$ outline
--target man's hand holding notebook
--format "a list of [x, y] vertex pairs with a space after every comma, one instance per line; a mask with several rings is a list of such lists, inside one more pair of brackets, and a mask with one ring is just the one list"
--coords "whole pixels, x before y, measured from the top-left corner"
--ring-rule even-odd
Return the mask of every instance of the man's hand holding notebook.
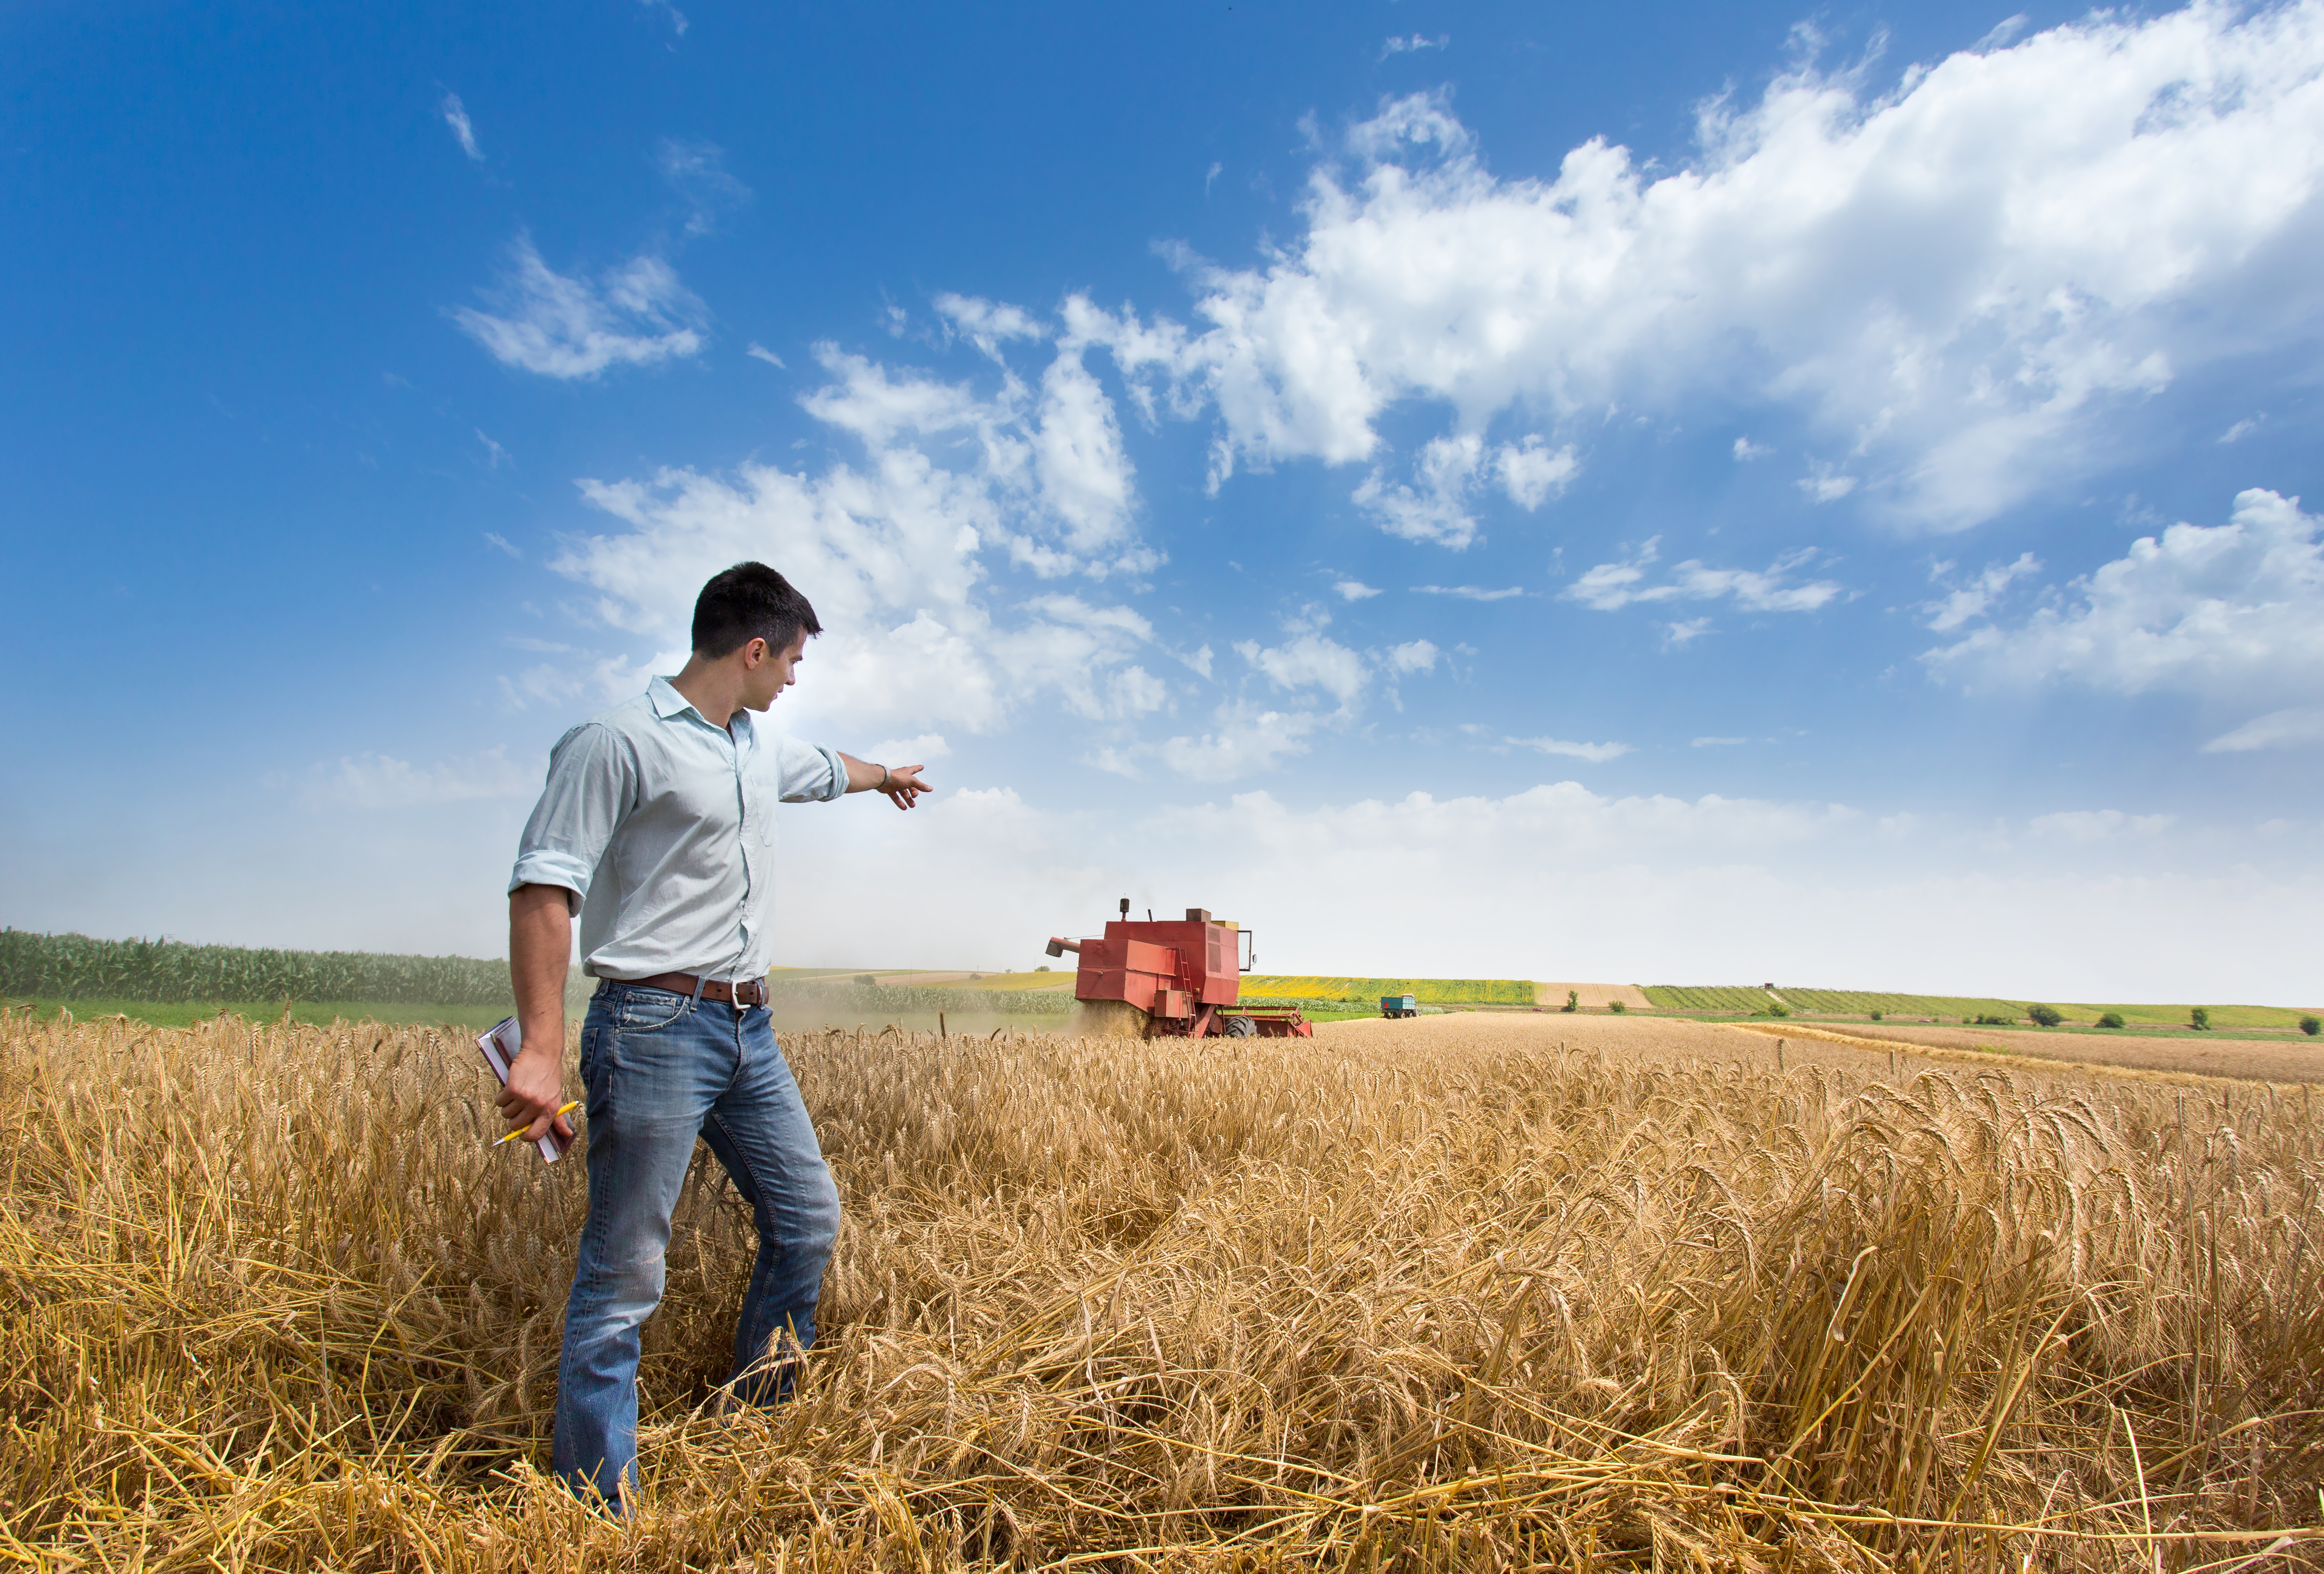
[[[516, 1017], [506, 1018], [477, 1039], [478, 1047], [502, 1085], [506, 1088], [521, 1046], [521, 1032]], [[566, 1116], [576, 1105], [567, 1104], [554, 1116], [548, 1132], [536, 1142], [546, 1162], [554, 1163], [568, 1150], [575, 1140], [575, 1133]], [[517, 1128], [520, 1135], [525, 1128]]]

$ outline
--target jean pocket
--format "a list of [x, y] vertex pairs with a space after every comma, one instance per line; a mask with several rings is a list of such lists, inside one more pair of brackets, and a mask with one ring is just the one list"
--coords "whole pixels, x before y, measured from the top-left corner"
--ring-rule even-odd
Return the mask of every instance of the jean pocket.
[[688, 1012], [693, 1003], [691, 997], [661, 990], [638, 990], [626, 993], [620, 1007], [619, 1029], [625, 1034], [651, 1033], [669, 1026]]

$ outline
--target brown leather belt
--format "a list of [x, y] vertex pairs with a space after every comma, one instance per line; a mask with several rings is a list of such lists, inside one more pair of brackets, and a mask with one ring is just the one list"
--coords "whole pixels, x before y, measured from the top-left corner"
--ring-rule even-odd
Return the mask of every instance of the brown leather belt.
[[749, 980], [733, 983], [718, 980], [698, 980], [696, 975], [672, 972], [642, 979], [607, 980], [632, 987], [648, 988], [694, 997], [699, 982], [699, 999], [760, 1008], [767, 1004], [768, 995], [763, 980]]

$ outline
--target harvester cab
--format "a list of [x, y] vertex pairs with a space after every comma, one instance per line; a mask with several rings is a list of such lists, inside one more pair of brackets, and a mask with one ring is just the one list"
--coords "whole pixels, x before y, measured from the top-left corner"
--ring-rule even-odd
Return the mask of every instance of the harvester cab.
[[1120, 902], [1120, 919], [1105, 924], [1102, 936], [1075, 940], [1052, 936], [1045, 948], [1051, 958], [1074, 952], [1079, 962], [1074, 991], [1077, 1001], [1122, 1011], [1141, 1036], [1312, 1036], [1313, 1027], [1296, 1008], [1245, 1008], [1239, 1002], [1240, 976], [1255, 967], [1252, 933], [1199, 908], [1186, 909], [1184, 920], [1132, 920], [1127, 897]]

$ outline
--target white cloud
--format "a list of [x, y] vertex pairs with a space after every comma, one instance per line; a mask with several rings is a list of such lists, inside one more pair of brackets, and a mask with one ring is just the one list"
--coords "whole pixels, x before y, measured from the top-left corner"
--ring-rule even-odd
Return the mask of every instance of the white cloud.
[[1705, 736], [1694, 738], [1692, 741], [1692, 746], [1697, 748], [1733, 746], [1746, 743], [1748, 740], [1738, 737], [1725, 737]]
[[1580, 467], [1572, 444], [1552, 450], [1539, 435], [1529, 435], [1518, 445], [1505, 445], [1495, 451], [1494, 473], [1509, 499], [1528, 511], [1537, 510], [1543, 502], [1564, 492]]
[[1449, 34], [1441, 34], [1432, 39], [1416, 32], [1407, 36], [1391, 36], [1385, 40], [1379, 58], [1384, 60], [1394, 54], [1449, 48]]
[[1473, 433], [1433, 439], [1425, 445], [1415, 465], [1416, 485], [1385, 482], [1382, 472], [1376, 467], [1354, 492], [1352, 501], [1370, 512], [1382, 529], [1403, 538], [1462, 548], [1477, 538], [1477, 521], [1468, 510], [1465, 494], [1483, 456], [1483, 440]]
[[343, 758], [310, 768], [300, 786], [300, 802], [309, 808], [344, 806], [364, 809], [393, 808], [476, 799], [521, 797], [538, 791], [542, 778], [540, 769], [521, 768], [508, 759], [503, 750], [497, 747], [479, 754], [429, 766], [415, 766], [404, 760], [374, 752]]
[[504, 464], [513, 465], [513, 460], [503, 446], [479, 428], [474, 428], [475, 436], [486, 450], [489, 468], [496, 469]]
[[1519, 597], [1526, 594], [1522, 586], [1511, 586], [1491, 589], [1470, 585], [1444, 586], [1430, 584], [1411, 587], [1415, 594], [1442, 595], [1483, 603], [1488, 603]]
[[440, 114], [455, 136], [462, 151], [470, 161], [481, 161], [484, 157], [471, 121], [458, 95], [447, 91], [438, 106]]
[[[1553, 179], [1496, 177], [1441, 97], [1389, 100], [1312, 173], [1304, 226], [1259, 267], [1188, 266], [1200, 327], [1082, 311], [1126, 371], [1217, 411], [1215, 476], [1299, 456], [1347, 464], [1374, 459], [1381, 412], [1404, 399], [1442, 402], [1465, 434], [1520, 409], [1569, 422], [1610, 408], [1669, 413], [1702, 400], [1784, 410], [1848, 452], [1849, 474], [1810, 478], [1825, 500], [1852, 479], [1880, 511], [1922, 528], [1961, 529], [2123, 456], [2122, 410], [2191, 374], [2289, 340], [2312, 340], [2324, 310], [2324, 272], [2310, 265], [2324, 235], [2324, 5], [2304, 0], [2259, 10], [2202, 3], [2152, 17], [2107, 12], [1909, 69], [1891, 89], [1805, 65], [1778, 77], [1754, 103], [1713, 100], [1700, 111], [1697, 156], [1672, 169], [1641, 169], [1627, 150], [1594, 139], [1569, 151]], [[1426, 540], [1466, 538], [1455, 497], [1374, 473], [1366, 500], [1389, 528]]]
[[612, 365], [652, 364], [696, 354], [704, 344], [697, 326], [707, 318], [705, 308], [679, 281], [676, 271], [659, 256], [641, 255], [592, 281], [557, 273], [543, 262], [529, 236], [521, 235], [511, 248], [511, 268], [486, 297], [493, 312], [461, 307], [449, 310], [453, 320], [503, 364], [563, 380], [593, 380]]
[[1478, 539], [1478, 522], [1471, 511], [1471, 493], [1482, 483], [1496, 483], [1511, 500], [1530, 511], [1563, 492], [1580, 467], [1572, 445], [1553, 449], [1536, 434], [1488, 451], [1482, 437], [1471, 433], [1434, 438], [1423, 446], [1415, 465], [1414, 483], [1390, 483], [1377, 466], [1353, 493], [1353, 502], [1371, 513], [1384, 530], [1405, 538], [1462, 549]]
[[1986, 612], [2013, 582], [2037, 574], [2043, 566], [2029, 552], [2023, 553], [2014, 563], [1990, 565], [1969, 584], [1951, 591], [1941, 601], [1925, 603], [1922, 610], [1931, 614], [1927, 627], [1938, 631], [1948, 631]]
[[[583, 482], [583, 498], [626, 528], [572, 541], [554, 566], [599, 593], [592, 612], [601, 622], [640, 640], [682, 647], [694, 598], [710, 573], [748, 557], [774, 563], [812, 599], [827, 632], [810, 645], [798, 686], [783, 698], [783, 724], [984, 734], [1004, 726], [1012, 712], [1047, 695], [1066, 713], [1101, 722], [1131, 719], [1167, 706], [1171, 690], [1137, 661], [1154, 643], [1153, 627], [1136, 611], [1056, 593], [996, 603], [986, 562], [997, 554], [1045, 575], [1099, 577], [1156, 561], [1125, 519], [1127, 489], [1107, 489], [1111, 411], [1071, 374], [1038, 397], [1012, 377], [990, 399], [972, 386], [893, 369], [823, 345], [816, 351], [828, 380], [800, 399], [807, 412], [862, 447], [861, 463], [834, 462], [818, 473], [749, 462], [726, 477], [668, 468], [644, 479]], [[1207, 654], [1180, 658], [1206, 667]]]
[[1381, 590], [1353, 580], [1341, 580], [1335, 582], [1333, 588], [1345, 601], [1352, 603], [1381, 594]]
[[1832, 465], [1819, 463], [1812, 465], [1812, 474], [1796, 482], [1797, 486], [1812, 502], [1824, 503], [1845, 498], [1855, 491], [1859, 478], [1850, 474], [1835, 474]]
[[1278, 691], [1311, 686], [1324, 690], [1346, 707], [1360, 694], [1370, 676], [1360, 654], [1316, 632], [1300, 632], [1280, 647], [1266, 648], [1254, 641], [1240, 641], [1233, 648]]
[[1237, 704], [1221, 708], [1213, 731], [1198, 738], [1183, 736], [1168, 739], [1158, 751], [1166, 765], [1181, 775], [1198, 781], [1226, 782], [1268, 769], [1284, 759], [1305, 753], [1306, 735], [1321, 724], [1321, 718], [1311, 713], [1268, 711], [1254, 712]]
[[937, 311], [954, 325], [954, 328], [988, 356], [1000, 360], [1001, 343], [1019, 337], [1038, 339], [1047, 336], [1047, 328], [1028, 312], [1017, 306], [946, 292], [933, 298]]
[[2013, 628], [1990, 625], [1923, 656], [1932, 670], [1992, 685], [2071, 682], [2128, 695], [2167, 688], [2247, 701], [2273, 696], [2311, 698], [2324, 694], [2324, 545], [2318, 542], [2319, 520], [2273, 492], [2253, 488], [2237, 494], [2230, 523], [2214, 528], [2181, 523], [2133, 543], [2128, 554], [2070, 584], [2062, 596]]
[[1732, 598], [1739, 608], [1753, 612], [1801, 612], [1816, 611], [1844, 593], [1835, 581], [1789, 584], [1787, 576], [1819, 556], [1815, 548], [1800, 548], [1780, 555], [1766, 571], [1712, 568], [1693, 558], [1674, 566], [1665, 582], [1648, 585], [1649, 569], [1658, 557], [1659, 537], [1650, 538], [1627, 561], [1597, 565], [1585, 572], [1560, 595], [1600, 611], [1614, 611], [1634, 603]]
[[1595, 743], [1567, 741], [1546, 737], [1525, 738], [1509, 737], [1504, 740], [1506, 744], [1533, 749], [1542, 754], [1573, 758], [1591, 763], [1602, 763], [1633, 751], [1631, 745], [1619, 742]]
[[2292, 748], [2324, 743], [2324, 707], [2294, 707], [2269, 713], [2207, 742], [2201, 749], [2205, 753], [2240, 752], [2279, 748]]
[[488, 531], [483, 533], [484, 541], [512, 558], [521, 559], [524, 555], [519, 548], [497, 533]]
[[787, 370], [787, 364], [779, 354], [752, 341], [747, 345], [746, 354], [753, 358], [757, 358], [779, 369]]
[[1770, 446], [1755, 444], [1747, 437], [1737, 437], [1731, 449], [1733, 458], [1740, 464], [1768, 456], [1775, 450]]
[[2091, 811], [2066, 811], [2037, 816], [2028, 822], [2027, 829], [2033, 835], [2085, 843], [2153, 838], [2165, 831], [2175, 822], [2172, 815], [2132, 815], [2116, 809]]
[[1387, 663], [1390, 669], [1398, 673], [1414, 674], [1432, 671], [1441, 656], [1440, 650], [1429, 640], [1424, 639], [1389, 647], [1386, 653]]
[[659, 11], [666, 16], [677, 36], [683, 37], [688, 30], [689, 23], [687, 19], [670, 0], [639, 0], [640, 4], [650, 10]]
[[[1130, 540], [1133, 468], [1128, 459], [1111, 403], [1084, 365], [1078, 351], [1060, 350], [1043, 376], [1040, 411], [1032, 437], [1043, 495], [1065, 526], [1068, 545], [1078, 553], [1096, 553]], [[1154, 560], [1133, 553], [1117, 559], [1132, 572]]]
[[1712, 631], [1712, 622], [1709, 617], [1698, 617], [1693, 619], [1674, 621], [1663, 625], [1665, 631], [1663, 644], [1665, 650], [1683, 649]]

